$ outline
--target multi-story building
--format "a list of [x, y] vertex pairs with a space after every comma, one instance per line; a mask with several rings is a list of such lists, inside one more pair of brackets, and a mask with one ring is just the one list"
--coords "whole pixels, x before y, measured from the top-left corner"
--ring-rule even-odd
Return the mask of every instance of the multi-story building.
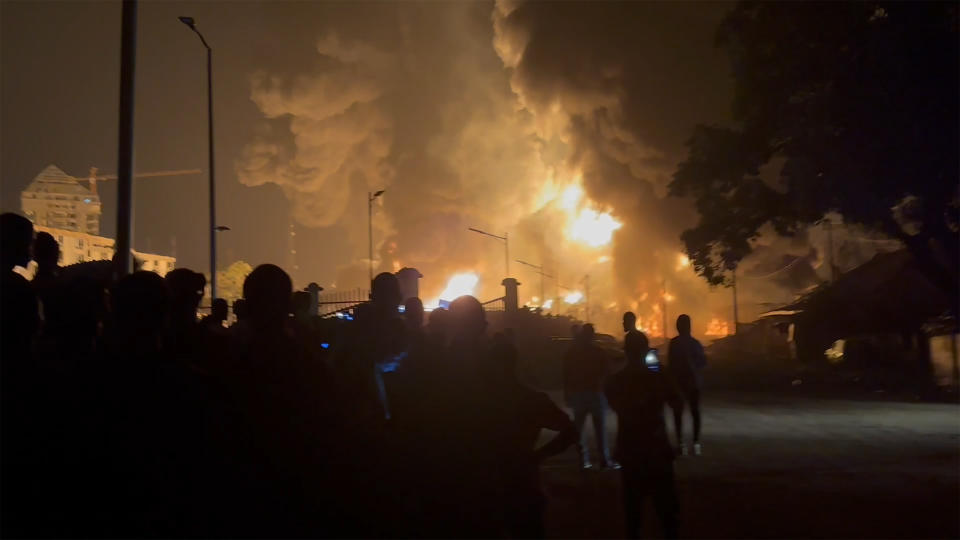
[[84, 185], [82, 181], [68, 175], [55, 165], [49, 165], [35, 177], [29, 186], [21, 192], [21, 203], [24, 214], [37, 226], [50, 227], [94, 235], [98, 235], [100, 231], [101, 202], [96, 192], [96, 183], [87, 181], [88, 185]]
[[[66, 266], [82, 262], [100, 260], [111, 260], [114, 254], [114, 239], [73, 231], [39, 225], [35, 225], [35, 232], [46, 232], [52, 235], [60, 247], [60, 266]], [[176, 261], [175, 257], [149, 253], [133, 250], [133, 254], [140, 269], [154, 272], [162, 276], [174, 268]]]

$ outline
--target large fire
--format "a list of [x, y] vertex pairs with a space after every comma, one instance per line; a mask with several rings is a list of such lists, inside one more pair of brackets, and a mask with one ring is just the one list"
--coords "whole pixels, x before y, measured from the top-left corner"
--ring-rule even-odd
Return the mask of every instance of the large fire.
[[709, 336], [724, 337], [730, 335], [730, 328], [728, 322], [721, 320], [718, 318], [712, 318], [708, 324], [706, 330], [705, 335]]
[[572, 239], [593, 247], [599, 247], [610, 243], [614, 231], [622, 227], [622, 223], [617, 222], [609, 213], [600, 213], [590, 208], [585, 208], [580, 211], [579, 215], [573, 222], [569, 230], [569, 234]]
[[544, 206], [552, 203], [566, 214], [567, 218], [566, 235], [571, 240], [595, 248], [607, 245], [611, 242], [613, 232], [622, 227], [622, 223], [618, 221], [609, 213], [596, 210], [593, 206], [593, 202], [585, 199], [583, 190], [578, 181], [569, 185], [562, 190], [552, 181], [547, 182], [542, 191], [539, 198], [539, 205]]
[[583, 293], [578, 291], [573, 291], [566, 295], [564, 298], [565, 303], [570, 304], [576, 304], [580, 302], [583, 298]]
[[468, 272], [453, 275], [449, 280], [446, 287], [437, 298], [424, 304], [426, 308], [436, 308], [439, 304], [440, 300], [451, 301], [461, 296], [468, 295], [473, 295], [476, 287], [479, 281], [479, 278], [476, 273]]

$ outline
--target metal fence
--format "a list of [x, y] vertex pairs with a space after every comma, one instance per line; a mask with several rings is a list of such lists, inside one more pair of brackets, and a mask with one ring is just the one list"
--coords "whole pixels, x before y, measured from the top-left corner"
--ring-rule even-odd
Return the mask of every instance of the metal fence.
[[318, 308], [318, 315], [322, 317], [329, 317], [367, 302], [369, 299], [370, 290], [358, 288], [356, 289], [342, 290], [332, 291], [319, 295]]
[[487, 312], [501, 312], [505, 311], [505, 297], [501, 297], [482, 303], [483, 308]]

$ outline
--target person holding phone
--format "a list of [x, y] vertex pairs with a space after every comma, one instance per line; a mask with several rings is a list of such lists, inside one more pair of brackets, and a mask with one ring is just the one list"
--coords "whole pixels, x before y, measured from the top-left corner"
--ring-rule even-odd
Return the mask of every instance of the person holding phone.
[[626, 521], [626, 537], [631, 538], [640, 537], [644, 500], [651, 496], [666, 538], [676, 538], [678, 531], [678, 508], [673, 471], [674, 450], [670, 443], [663, 412], [666, 404], [676, 399], [676, 391], [670, 379], [662, 373], [650, 369], [647, 360], [650, 351], [648, 339], [641, 331], [627, 332], [625, 342], [626, 366], [608, 379], [605, 389], [607, 400], [619, 418], [614, 458], [621, 464], [622, 499]]

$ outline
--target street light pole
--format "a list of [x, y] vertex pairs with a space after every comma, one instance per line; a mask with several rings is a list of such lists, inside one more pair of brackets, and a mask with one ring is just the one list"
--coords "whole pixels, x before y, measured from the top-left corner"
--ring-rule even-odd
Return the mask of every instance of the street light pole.
[[116, 251], [117, 260], [115, 269], [119, 278], [129, 274], [131, 269], [132, 218], [133, 188], [134, 89], [135, 83], [137, 12], [137, 2], [133, 0], [124, 0], [122, 4], [120, 99], [119, 107], [118, 190], [118, 201]]
[[369, 277], [370, 286], [372, 292], [373, 272], [373, 259], [372, 222], [372, 205], [374, 200], [383, 194], [386, 190], [381, 190], [374, 193], [368, 192], [368, 255]]
[[543, 265], [537, 265], [520, 260], [515, 261], [519, 263], [528, 266], [537, 270], [537, 272], [540, 276], [540, 283], [541, 303], [541, 307], [545, 301], [544, 277], [553, 278], [553, 276], [548, 275], [544, 273]]
[[504, 277], [509, 277], [509, 246], [508, 233], [504, 233], [504, 236], [495, 235], [475, 228], [469, 227], [468, 230], [497, 239], [502, 240], [505, 246], [505, 266], [506, 276]]
[[732, 273], [732, 295], [733, 303], [734, 329], [733, 333], [736, 334], [737, 333], [738, 321], [739, 317], [738, 312], [737, 285], [736, 278], [736, 269], [734, 269]]
[[216, 218], [215, 177], [214, 134], [213, 111], [212, 74], [212, 50], [201, 33], [197, 28], [193, 18], [180, 16], [179, 20], [197, 34], [206, 50], [207, 54], [207, 73], [208, 123], [208, 148], [209, 170], [209, 226], [210, 248], [210, 272], [211, 302], [216, 299], [217, 263], [216, 235], [217, 231]]

